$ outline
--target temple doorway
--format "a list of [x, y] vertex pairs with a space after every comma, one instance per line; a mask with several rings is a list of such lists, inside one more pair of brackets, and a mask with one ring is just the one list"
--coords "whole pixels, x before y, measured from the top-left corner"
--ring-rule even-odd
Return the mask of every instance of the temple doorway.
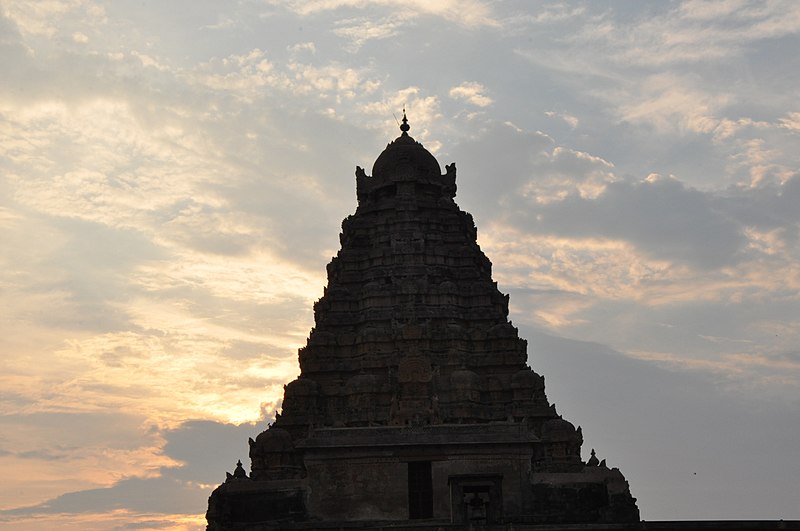
[[432, 518], [433, 514], [433, 495], [431, 461], [416, 461], [408, 463], [408, 483], [409, 519], [419, 519]]

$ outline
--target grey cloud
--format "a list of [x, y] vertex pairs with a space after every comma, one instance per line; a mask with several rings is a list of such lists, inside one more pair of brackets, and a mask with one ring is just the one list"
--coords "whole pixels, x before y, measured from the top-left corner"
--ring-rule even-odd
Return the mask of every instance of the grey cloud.
[[[520, 333], [529, 340], [529, 361], [533, 368], [545, 375], [548, 397], [557, 404], [558, 411], [577, 425], [581, 424], [587, 437], [584, 452], [595, 446], [600, 457], [623, 470], [646, 520], [693, 518], [704, 519], [764, 518], [773, 519], [790, 517], [781, 507], [794, 495], [794, 485], [800, 466], [795, 460], [774, 459], [796, 441], [796, 427], [800, 420], [796, 404], [783, 401], [742, 400], [740, 396], [721, 390], [718, 376], [711, 373], [701, 374], [687, 370], [666, 370], [647, 362], [629, 358], [603, 345], [552, 336], [537, 329], [523, 326]], [[691, 515], [681, 512], [694, 497], [702, 498], [703, 505], [693, 505]], [[728, 502], [732, 497], [738, 500], [734, 506]]]
[[[110, 350], [104, 352], [99, 355], [99, 360], [107, 366], [120, 368], [124, 366], [124, 360], [137, 354], [134, 350], [126, 346], [117, 346]], [[112, 390], [111, 386], [108, 386], [107, 390]]]
[[762, 187], [743, 189], [735, 189], [728, 191], [725, 195], [725, 200], [718, 200], [719, 206], [748, 225], [764, 230], [781, 229], [780, 237], [787, 245], [794, 247], [800, 239], [800, 180], [800, 174], [795, 174], [780, 185], [768, 183]]
[[8, 410], [22, 410], [28, 406], [35, 404], [35, 400], [30, 396], [24, 395], [22, 393], [4, 389], [2, 396], [0, 400], [4, 407], [8, 408]]
[[484, 219], [497, 214], [499, 204], [507, 194], [514, 194], [528, 180], [530, 169], [555, 146], [553, 140], [542, 132], [529, 133], [520, 131], [512, 125], [492, 123], [489, 128], [475, 138], [461, 142], [451, 151], [450, 160], [439, 157], [442, 165], [455, 161], [458, 169], [457, 185], [458, 189], [457, 201], [462, 208]]
[[[114, 2], [104, 6], [111, 25], [127, 30], [118, 37], [138, 49], [156, 49], [160, 52], [169, 52], [169, 60], [177, 64], [199, 61], [220, 54], [225, 55], [239, 48], [243, 35], [251, 36], [258, 35], [258, 11], [264, 8], [258, 4], [242, 6], [239, 2], [222, 4], [206, 0], [194, 2], [178, 1], [166, 3], [149, 0], [143, 2]], [[232, 20], [234, 24], [218, 24], [225, 20]], [[269, 39], [267, 33], [262, 39]]]
[[63, 461], [71, 458], [74, 453], [74, 451], [78, 449], [76, 446], [71, 448], [34, 450], [15, 453], [14, 456], [24, 459], [32, 459], [50, 461]]
[[[741, 160], [747, 142], [755, 137], [767, 138], [768, 145], [781, 148], [768, 157], [790, 168], [797, 168], [785, 139], [743, 128], [726, 139], [713, 138], [715, 128], [726, 122], [775, 122], [787, 108], [795, 106], [793, 87], [797, 87], [800, 58], [789, 51], [798, 48], [797, 4], [790, 0], [757, 4], [759, 8], [743, 7], [708, 18], [690, 16], [686, 9], [713, 5], [699, 2], [624, 2], [590, 2], [569, 17], [547, 19], [540, 26], [551, 38], [534, 38], [518, 44], [516, 51], [535, 70], [543, 69], [544, 83], [557, 87], [559, 96], [547, 98], [562, 103], [564, 109], [582, 118], [579, 134], [568, 138], [571, 143], [614, 162], [621, 175], [672, 174], [695, 186], [727, 185], [732, 174], [741, 182], [748, 182], [753, 164]], [[643, 105], [641, 123], [633, 124], [624, 121], [632, 106]], [[731, 160], [741, 167], [741, 176], [732, 168]], [[655, 127], [660, 122], [669, 129]]]
[[800, 203], [800, 174], [796, 174], [782, 184], [777, 199], [777, 207], [783, 216], [796, 222], [800, 222], [800, 209], [797, 208]]
[[626, 8], [616, 2], [598, 2], [589, 4], [581, 22], [586, 26], [571, 41], [572, 43], [591, 44], [605, 48], [611, 60], [653, 68], [670, 64], [712, 62], [720, 58], [728, 58], [743, 54], [749, 45], [756, 41], [797, 34], [796, 20], [797, 6], [790, 0], [781, 0], [750, 6], [723, 6], [697, 2], [664, 3], [647, 2], [645, 7], [638, 9]]
[[0, 52], [6, 57], [10, 57], [15, 55], [21, 57], [27, 55], [28, 49], [22, 45], [22, 38], [18, 26], [12, 19], [8, 17], [5, 12], [0, 12]]
[[95, 269], [112, 271], [118, 273], [127, 273], [143, 261], [162, 259], [167, 256], [166, 252], [146, 236], [135, 230], [111, 227], [98, 223], [74, 219], [58, 219], [55, 224], [67, 234], [68, 238], [63, 247], [59, 259], [67, 261], [72, 268], [83, 270], [88, 267]]
[[137, 512], [172, 514], [195, 514], [208, 494], [205, 488], [167, 477], [157, 478], [132, 478], [121, 480], [111, 487], [92, 489], [67, 493], [38, 505], [4, 510], [0, 511], [0, 516], [12, 517], [24, 515], [66, 513], [101, 513], [121, 509], [126, 509]]
[[164, 431], [161, 435], [166, 439], [164, 454], [185, 463], [181, 468], [162, 468], [160, 478], [128, 478], [120, 480], [110, 487], [70, 492], [37, 505], [0, 511], [0, 517], [61, 513], [94, 513], [122, 509], [144, 513], [181, 514], [195, 514], [202, 510], [209, 494], [208, 489], [197, 483], [214, 484], [224, 481], [226, 471], [232, 471], [237, 459], [247, 460], [248, 451], [247, 438], [256, 436], [259, 431], [265, 429], [266, 425], [245, 424], [238, 426], [210, 421], [188, 421], [173, 429]]
[[138, 529], [149, 529], [174, 528], [175, 522], [171, 520], [147, 519], [137, 522], [133, 522], [119, 525], [114, 528], [115, 530]]
[[[763, 288], [752, 286], [738, 286], [734, 284], [726, 287], [712, 300], [698, 292], [697, 300], [691, 300], [691, 288], [683, 288], [685, 300], [674, 303], [651, 304], [629, 300], [606, 300], [583, 297], [582, 301], [591, 304], [571, 317], [577, 322], [563, 331], [574, 337], [599, 338], [614, 342], [615, 346], [624, 351], [650, 352], [692, 360], [699, 363], [690, 370], [718, 370], [722, 374], [727, 363], [731, 371], [742, 369], [745, 361], [732, 362], [730, 356], [766, 357], [769, 363], [759, 370], [759, 374], [786, 379], [786, 385], [769, 385], [769, 378], [757, 382], [752, 368], [737, 374], [730, 372], [716, 384], [744, 390], [751, 386], [762, 388], [761, 395], [791, 395], [792, 387], [800, 378], [800, 372], [791, 373], [779, 363], [786, 352], [791, 352], [800, 334], [800, 324], [792, 319], [800, 313], [800, 301], [790, 296], [767, 294]], [[525, 301], [525, 308], [535, 310], [541, 302], [537, 296]], [[714, 283], [713, 272], [707, 282]], [[703, 290], [701, 277], [698, 290]], [[557, 300], [571, 300], [565, 296]], [[704, 369], [703, 361], [709, 363]], [[741, 300], [737, 304], [730, 300]]]
[[535, 231], [575, 237], [596, 237], [628, 240], [653, 257], [666, 260], [678, 260], [703, 268], [715, 268], [736, 263], [745, 240], [740, 224], [718, 211], [707, 195], [697, 190], [692, 189], [673, 179], [660, 179], [653, 181], [642, 181], [637, 183], [617, 182], [609, 184], [604, 192], [594, 200], [583, 198], [572, 192], [565, 200], [539, 206], [525, 205], [526, 211], [520, 213], [526, 225]]
[[50, 55], [30, 53], [25, 39], [17, 31], [8, 33], [0, 48], [0, 53], [7, 65], [7, 75], [0, 90], [0, 95], [16, 103], [25, 104], [45, 100], [52, 100], [76, 104], [101, 95], [128, 96], [132, 101], [158, 98], [158, 84], [163, 83], [167, 77], [150, 71], [145, 77], [142, 62], [132, 54], [113, 50], [122, 55], [120, 60], [112, 60], [107, 53], [85, 54], [79, 51], [62, 48]]
[[232, 471], [237, 459], [241, 459], [243, 463], [247, 463], [249, 454], [248, 437], [254, 437], [267, 428], [267, 423], [234, 425], [202, 420], [186, 421], [176, 428], [163, 433], [166, 443], [163, 449], [164, 454], [186, 464], [182, 467], [166, 472], [172, 477], [209, 484], [219, 483], [225, 479], [225, 471]]
[[226, 222], [237, 222], [230, 215], [228, 208], [215, 207], [198, 202], [190, 197], [184, 197], [168, 208], [155, 213], [160, 222], [157, 229], [160, 237], [164, 238], [181, 247], [198, 251], [202, 253], [232, 256], [245, 254], [251, 251], [266, 235], [256, 233], [237, 233], [225, 227]]
[[[236, 189], [230, 191], [230, 197], [240, 211], [254, 214], [256, 220], [263, 220], [264, 230], [262, 245], [266, 245], [274, 252], [289, 260], [305, 265], [312, 264], [319, 266], [321, 260], [328, 258], [321, 255], [321, 250], [333, 248], [337, 243], [336, 239], [337, 227], [342, 219], [351, 213], [344, 205], [324, 202], [308, 193], [301, 181], [292, 183], [290, 176], [277, 187], [272, 187], [268, 182], [242, 179]], [[312, 172], [317, 173], [317, 168], [309, 168]], [[340, 206], [337, 213], [335, 206]]]
[[[637, 181], [630, 179], [607, 183], [605, 191], [595, 198], [581, 197], [575, 187], [600, 175], [599, 185], [612, 177], [612, 166], [599, 157], [555, 146], [553, 140], [540, 133], [525, 133], [505, 125], [497, 125], [477, 139], [460, 144], [454, 153], [464, 162], [459, 164], [459, 204], [484, 219], [501, 218], [505, 222], [533, 232], [578, 238], [591, 237], [627, 240], [654, 258], [679, 261], [703, 268], [716, 268], [737, 263], [741, 258], [746, 239], [743, 234], [744, 224], [733, 215], [724, 198], [711, 192], [702, 192], [672, 178]], [[555, 179], [556, 186], [569, 193], [562, 199], [541, 204], [519, 195], [525, 184], [548, 187], [548, 179]], [[793, 193], [792, 183], [786, 190]]]
[[782, 361], [787, 361], [794, 364], [797, 364], [798, 368], [800, 368], [800, 349], [795, 349], [797, 350], [792, 350], [781, 352], [773, 356], [773, 358]]
[[39, 278], [37, 284], [29, 287], [30, 291], [45, 293], [49, 291], [64, 292], [68, 294], [63, 303], [50, 308], [46, 315], [40, 317], [41, 322], [49, 325], [77, 329], [103, 331], [127, 329], [129, 325], [126, 314], [117, 303], [127, 300], [135, 290], [130, 287], [128, 276], [137, 266], [149, 260], [164, 258], [164, 251], [137, 231], [109, 227], [99, 223], [67, 219], [51, 219], [50, 223], [60, 231], [65, 244], [41, 263], [35, 264], [35, 271], [46, 278]]
[[[248, 150], [252, 152], [252, 157], [236, 178], [216, 188], [230, 202], [227, 208], [254, 216], [254, 221], [263, 223], [260, 244], [265, 244], [289, 260], [321, 269], [329, 257], [321, 254], [321, 250], [338, 248], [338, 228], [342, 219], [355, 210], [355, 164], [370, 165], [378, 153], [370, 153], [364, 148], [375, 140], [368, 130], [341, 123], [314, 113], [276, 111], [270, 118], [271, 122], [284, 124], [277, 130], [273, 124], [251, 124], [257, 128], [265, 126], [266, 130]], [[325, 137], [339, 138], [342, 143], [330, 142], [319, 143], [319, 149], [308, 152], [303, 137], [309, 129]], [[232, 147], [231, 152], [236, 153], [238, 148]]]
[[552, 157], [552, 161], [553, 169], [557, 169], [560, 173], [567, 177], [582, 177], [597, 172], [610, 172], [613, 168], [613, 164], [599, 157], [593, 156], [587, 153], [577, 151], [567, 148], [559, 147], [554, 150]]
[[26, 45], [17, 25], [14, 21], [6, 16], [5, 9], [0, 14], [0, 56], [4, 64], [4, 81], [0, 88], [0, 94], [15, 100], [25, 98], [32, 91], [37, 91], [43, 76], [33, 64], [33, 54], [31, 49]]

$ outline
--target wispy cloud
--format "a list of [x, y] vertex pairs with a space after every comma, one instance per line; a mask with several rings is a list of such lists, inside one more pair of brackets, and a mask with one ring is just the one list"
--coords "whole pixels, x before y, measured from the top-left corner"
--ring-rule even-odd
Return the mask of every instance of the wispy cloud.
[[297, 1], [293, 0], [288, 2], [276, 2], [276, 5], [285, 6], [301, 15], [307, 16], [313, 14], [339, 10], [346, 8], [364, 10], [377, 7], [386, 7], [391, 8], [393, 13], [407, 18], [416, 13], [435, 16], [470, 27], [477, 26], [492, 26], [497, 24], [489, 4], [480, 0], [469, 0], [461, 3], [455, 0], [411, 0], [399, 8], [397, 4], [389, 0], [325, 0]]
[[492, 98], [486, 95], [486, 88], [478, 82], [464, 82], [459, 85], [450, 89], [449, 94], [451, 98], [463, 100], [479, 107], [489, 107], [493, 102]]

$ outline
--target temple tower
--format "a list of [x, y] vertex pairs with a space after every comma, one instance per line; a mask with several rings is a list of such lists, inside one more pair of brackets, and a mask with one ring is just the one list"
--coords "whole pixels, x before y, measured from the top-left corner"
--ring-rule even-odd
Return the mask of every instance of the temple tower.
[[401, 134], [376, 158], [371, 175], [356, 167], [357, 210], [342, 222], [341, 249], [327, 267], [328, 286], [314, 306], [315, 322], [306, 345], [299, 350], [300, 377], [285, 386], [283, 410], [269, 428], [250, 441], [251, 475], [240, 466], [209, 497], [208, 529], [308, 529], [312, 522], [377, 522], [429, 521], [433, 524], [471, 525], [639, 521], [638, 510], [622, 474], [593, 457], [586, 462], [581, 459], [582, 432], [560, 416], [548, 401], [543, 378], [527, 365], [527, 343], [508, 319], [508, 296], [501, 293], [491, 275], [491, 263], [479, 248], [473, 218], [456, 206], [456, 164], [447, 165], [443, 174], [436, 158], [408, 134], [410, 128], [404, 113]]

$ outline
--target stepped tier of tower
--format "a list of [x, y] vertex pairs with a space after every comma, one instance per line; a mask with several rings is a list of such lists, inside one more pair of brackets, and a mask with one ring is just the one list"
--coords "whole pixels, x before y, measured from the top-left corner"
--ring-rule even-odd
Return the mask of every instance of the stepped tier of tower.
[[[283, 411], [275, 425], [289, 431], [295, 439], [306, 436], [309, 426], [359, 426], [484, 423], [499, 421], [529, 422], [541, 435], [546, 420], [558, 418], [544, 394], [544, 378], [527, 367], [527, 345], [508, 319], [508, 296], [501, 293], [491, 275], [491, 263], [477, 245], [477, 230], [471, 215], [460, 210], [453, 199], [455, 192], [455, 164], [442, 176], [437, 162], [423, 147], [404, 133], [377, 160], [372, 177], [357, 169], [358, 211], [343, 221], [339, 254], [328, 264], [328, 284], [322, 298], [314, 305], [315, 323], [307, 343], [299, 352], [301, 377], [286, 386]], [[547, 453], [579, 464], [580, 432], [574, 430], [571, 442]]]
[[[284, 427], [313, 424], [338, 426], [395, 425], [414, 421], [428, 423], [485, 422], [551, 414], [544, 393], [543, 379], [526, 367], [526, 343], [508, 321], [508, 296], [501, 294], [491, 277], [491, 264], [476, 244], [476, 230], [470, 215], [460, 211], [451, 198], [411, 190], [405, 194], [401, 182], [400, 190], [379, 190], [380, 197], [363, 199], [356, 214], [343, 221], [342, 249], [328, 266], [328, 286], [323, 297], [315, 304], [315, 326], [299, 355], [302, 376], [288, 386], [280, 424]], [[422, 400], [426, 410], [437, 410], [438, 418], [413, 418], [419, 412], [405, 402]]]

